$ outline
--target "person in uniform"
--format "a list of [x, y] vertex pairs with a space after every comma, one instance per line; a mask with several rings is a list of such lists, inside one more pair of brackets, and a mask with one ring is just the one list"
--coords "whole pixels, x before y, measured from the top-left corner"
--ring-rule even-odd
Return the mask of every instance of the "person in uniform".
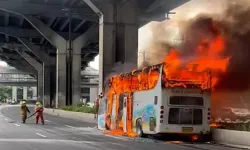
[[21, 113], [22, 119], [22, 123], [26, 123], [27, 115], [27, 113], [30, 113], [30, 111], [27, 106], [26, 103], [26, 101], [22, 101], [21, 104]]
[[43, 107], [40, 102], [37, 102], [36, 105], [35, 110], [34, 110], [36, 114], [35, 121], [37, 125], [40, 117], [41, 121], [41, 122], [44, 126], [44, 122], [43, 111], [44, 111]]
[[98, 117], [98, 112], [99, 106], [100, 96], [99, 94], [95, 101], [94, 105], [95, 113], [94, 119], [97, 119]]

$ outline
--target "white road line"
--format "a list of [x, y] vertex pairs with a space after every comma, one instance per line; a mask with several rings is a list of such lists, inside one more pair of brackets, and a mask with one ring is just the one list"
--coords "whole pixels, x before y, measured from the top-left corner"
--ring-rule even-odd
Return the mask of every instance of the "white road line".
[[69, 125], [64, 125], [70, 128], [77, 128]]
[[46, 136], [39, 133], [35, 133], [38, 135], [45, 138]]
[[19, 127], [21, 125], [17, 124], [14, 124], [14, 125]]
[[50, 122], [52, 121], [46, 120], [44, 121], [46, 122]]
[[4, 119], [7, 121], [9, 119]]

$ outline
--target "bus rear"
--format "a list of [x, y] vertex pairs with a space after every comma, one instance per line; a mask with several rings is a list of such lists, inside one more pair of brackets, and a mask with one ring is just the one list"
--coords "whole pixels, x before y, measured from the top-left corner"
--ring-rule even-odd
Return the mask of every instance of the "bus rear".
[[160, 118], [161, 119], [159, 126], [159, 133], [166, 133], [189, 134], [210, 134], [210, 91], [205, 91], [198, 89], [176, 88], [172, 88], [170, 89], [163, 89], [162, 96], [162, 103], [161, 101], [162, 106], [160, 106], [161, 110], [161, 114]]
[[158, 130], [158, 133], [168, 133], [188, 135], [210, 135], [210, 113], [211, 91], [211, 76], [209, 72], [205, 72], [199, 73], [195, 72], [192, 76], [190, 71], [185, 72], [185, 75], [189, 74], [188, 78], [183, 78], [181, 75], [175, 78], [169, 77], [163, 68], [162, 77], [162, 95], [160, 109], [160, 122]]

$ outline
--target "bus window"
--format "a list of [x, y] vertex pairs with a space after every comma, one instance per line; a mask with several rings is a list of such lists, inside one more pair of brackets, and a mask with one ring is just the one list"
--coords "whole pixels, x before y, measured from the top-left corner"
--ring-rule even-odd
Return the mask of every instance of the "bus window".
[[198, 125], [198, 124], [202, 124], [203, 115], [202, 114], [202, 110], [200, 109], [194, 109], [194, 111], [193, 115], [194, 113], [193, 124]]
[[179, 124], [179, 108], [170, 108], [169, 113], [169, 122], [168, 120], [169, 124]]
[[202, 106], [204, 105], [204, 101], [202, 97], [197, 97], [181, 96], [171, 96], [170, 99], [169, 103], [171, 104], [169, 105], [187, 105], [191, 106], [189, 105], [194, 106]]
[[187, 124], [198, 125], [202, 124], [202, 109], [186, 108], [170, 108], [169, 111], [169, 118], [168, 123], [171, 124]]
[[193, 109], [189, 108], [183, 108], [181, 109], [180, 110], [180, 124], [192, 124], [193, 113]]

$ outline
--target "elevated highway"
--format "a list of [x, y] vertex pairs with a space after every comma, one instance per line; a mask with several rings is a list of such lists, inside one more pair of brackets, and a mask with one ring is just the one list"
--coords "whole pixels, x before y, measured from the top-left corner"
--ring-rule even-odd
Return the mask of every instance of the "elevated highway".
[[24, 0], [5, 0], [0, 2], [0, 59], [7, 62], [10, 65], [18, 69], [31, 74], [37, 77], [39, 100], [51, 105], [53, 100], [59, 106], [76, 104], [81, 95], [81, 82], [79, 82], [81, 78], [80, 72], [85, 69], [90, 61], [92, 61], [97, 54], [100, 56], [99, 89], [102, 90], [103, 79], [106, 78], [111, 71], [115, 63], [119, 62], [124, 63], [137, 63], [138, 27], [139, 27], [153, 20], [159, 21], [165, 19], [168, 12], [189, 0], [114, 0]]

